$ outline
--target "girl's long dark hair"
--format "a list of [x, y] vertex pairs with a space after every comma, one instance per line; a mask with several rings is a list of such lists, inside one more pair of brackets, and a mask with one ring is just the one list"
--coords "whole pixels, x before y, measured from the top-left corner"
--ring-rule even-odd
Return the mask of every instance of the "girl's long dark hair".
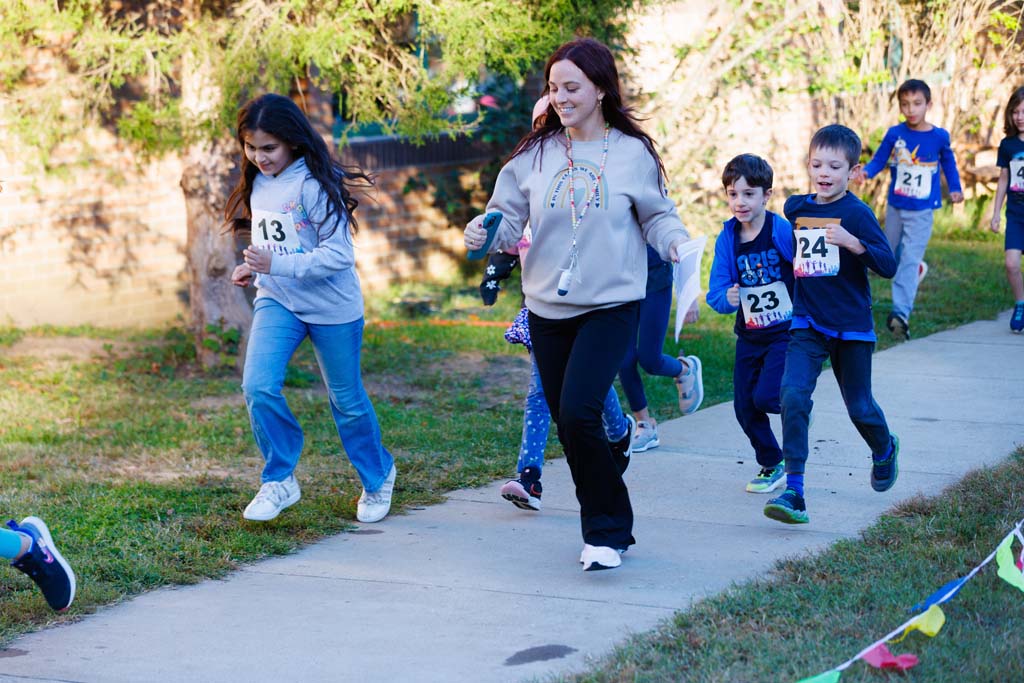
[[1013, 122], [1013, 112], [1024, 100], [1024, 87], [1018, 87], [1012, 94], [1006, 106], [1004, 113], [1004, 134], [1008, 137], [1017, 137], [1021, 132]]
[[[544, 71], [545, 84], [549, 81], [552, 65], [565, 59], [576, 65], [603, 94], [601, 104], [604, 120], [611, 126], [626, 135], [640, 140], [657, 162], [660, 172], [659, 183], [666, 177], [664, 165], [651, 137], [642, 130], [632, 108], [624, 105], [617, 68], [612, 53], [603, 43], [591, 38], [582, 38], [562, 44], [548, 59]], [[555, 110], [549, 102], [546, 112], [539, 117], [534, 128], [521, 139], [510, 156], [509, 160], [532, 149], [546, 140], [562, 132], [563, 127]], [[544, 94], [549, 91], [546, 84]]]
[[251, 209], [251, 197], [254, 179], [260, 171], [244, 153], [244, 138], [247, 133], [260, 130], [277, 138], [294, 149], [296, 158], [303, 157], [311, 175], [318, 182], [326, 197], [326, 214], [324, 224], [331, 223], [333, 217], [347, 215], [350, 232], [357, 232], [357, 224], [353, 213], [358, 204], [347, 184], [354, 178], [372, 184], [371, 178], [359, 169], [343, 166], [331, 154], [322, 136], [315, 131], [305, 115], [289, 97], [269, 93], [251, 100], [241, 107], [237, 115], [236, 138], [242, 148], [242, 172], [238, 183], [228, 198], [225, 210], [225, 220], [234, 234], [250, 229]]

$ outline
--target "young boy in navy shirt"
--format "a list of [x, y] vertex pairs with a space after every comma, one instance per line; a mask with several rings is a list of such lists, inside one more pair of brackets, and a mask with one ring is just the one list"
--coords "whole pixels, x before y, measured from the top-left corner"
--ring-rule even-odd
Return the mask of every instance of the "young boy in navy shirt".
[[897, 271], [892, 283], [893, 308], [887, 319], [887, 327], [896, 336], [909, 339], [909, 321], [919, 283], [927, 268], [923, 258], [932, 230], [934, 210], [942, 206], [939, 168], [946, 177], [952, 204], [964, 201], [961, 185], [948, 131], [927, 122], [926, 117], [931, 105], [930, 87], [923, 80], [911, 79], [899, 86], [897, 93], [900, 111], [905, 121], [889, 129], [872, 159], [864, 168], [858, 179], [873, 178], [888, 164], [891, 173], [885, 222], [885, 234], [898, 259]]
[[781, 386], [781, 400], [786, 491], [766, 504], [764, 514], [781, 522], [795, 524], [809, 522], [804, 497], [804, 474], [808, 451], [808, 425], [814, 389], [825, 360], [829, 359], [850, 418], [872, 452], [871, 486], [878, 492], [889, 490], [897, 480], [899, 440], [890, 432], [884, 416], [871, 393], [871, 361], [875, 342], [868, 268], [889, 279], [896, 271], [896, 259], [871, 209], [847, 190], [851, 177], [859, 171], [860, 139], [850, 128], [832, 124], [817, 131], [809, 144], [808, 170], [815, 193], [789, 197], [784, 206], [785, 217], [794, 225], [794, 309]]
[[725, 222], [717, 239], [706, 300], [711, 308], [722, 314], [735, 314], [736, 349], [733, 380], [735, 416], [753, 448], [760, 471], [746, 486], [746, 492], [769, 493], [783, 484], [783, 453], [772, 431], [768, 414], [780, 414], [780, 387], [793, 309], [793, 228], [786, 219], [765, 209], [772, 192], [773, 171], [766, 161], [755, 155], [742, 154], [729, 161], [723, 170], [722, 181], [733, 218]]

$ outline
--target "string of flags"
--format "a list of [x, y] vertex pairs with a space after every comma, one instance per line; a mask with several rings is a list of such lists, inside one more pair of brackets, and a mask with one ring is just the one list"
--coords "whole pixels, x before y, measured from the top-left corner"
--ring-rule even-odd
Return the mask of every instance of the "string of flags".
[[[892, 654], [886, 643], [901, 643], [910, 632], [916, 630], [930, 637], [935, 637], [945, 622], [945, 616], [940, 606], [954, 597], [965, 584], [995, 558], [998, 576], [1024, 593], [1024, 535], [1022, 531], [1023, 518], [1002, 540], [995, 550], [982, 562], [966, 575], [947, 583], [911, 609], [916, 615], [845, 662], [823, 673], [801, 680], [796, 683], [838, 683], [843, 671], [861, 659], [873, 668], [904, 672], [919, 663], [919, 658], [913, 654]], [[1014, 561], [1013, 545], [1014, 539], [1020, 542], [1022, 549]]]

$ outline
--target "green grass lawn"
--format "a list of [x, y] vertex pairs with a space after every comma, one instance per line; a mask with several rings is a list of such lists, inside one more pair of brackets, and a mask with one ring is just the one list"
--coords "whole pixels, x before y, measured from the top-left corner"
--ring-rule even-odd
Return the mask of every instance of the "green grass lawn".
[[[0, 329], [0, 510], [10, 516], [38, 515], [47, 521], [80, 578], [78, 598], [69, 613], [53, 615], [27, 579], [13, 570], [0, 572], [0, 644], [43, 624], [66, 621], [147, 589], [219, 576], [245, 562], [284, 552], [352, 526], [360, 485], [340, 448], [310, 348], [302, 346], [290, 368], [288, 398], [306, 432], [306, 448], [297, 473], [303, 487], [303, 502], [269, 524], [244, 523], [240, 513], [257, 488], [262, 460], [252, 442], [237, 376], [202, 372], [192, 364], [189, 339], [179, 329], [141, 332], [42, 329]], [[822, 556], [784, 565], [766, 584], [738, 589], [683, 614], [661, 632], [623, 648], [592, 680], [775, 680], [774, 671], [817, 673], [852, 655], [858, 647], [902, 620], [896, 608], [876, 613], [877, 605], [905, 605], [912, 588], [871, 575], [895, 567], [912, 567], [913, 594], [953, 577], [989, 552], [1010, 513], [992, 511], [1005, 497], [988, 495], [992, 476], [1020, 477], [1018, 461], [1004, 473], [986, 473], [965, 481], [958, 516], [929, 500], [882, 521], [857, 542], [844, 542]], [[529, 365], [524, 350], [504, 342], [502, 323], [511, 319], [520, 305], [515, 282], [491, 310], [480, 305], [473, 281], [398, 289], [369, 301], [363, 354], [364, 379], [377, 409], [386, 443], [399, 460], [397, 508], [437, 502], [445, 492], [513, 474]], [[958, 227], [954, 221], [937, 231], [927, 255], [931, 270], [922, 286], [912, 324], [915, 337], [995, 314], [1011, 305], [1002, 270], [1002, 238]], [[961, 646], [944, 631], [928, 660], [939, 658], [943, 647], [1001, 657], [1012, 637], [1018, 595], [994, 586], [992, 609], [972, 596], [984, 582], [979, 577], [963, 592], [963, 608], [978, 610], [958, 622], [978, 637]], [[683, 349], [703, 359], [707, 405], [731, 399], [733, 320], [703, 308], [700, 322], [684, 331]], [[841, 578], [835, 593], [859, 596], [846, 605], [823, 601], [813, 610], [799, 593], [777, 592], [796, 575], [804, 591], [818, 591], [821, 578]], [[654, 378], [646, 381], [652, 413], [661, 420], [676, 416], [676, 393], [670, 381]], [[777, 640], [807, 622], [827, 631], [798, 653], [777, 649]], [[888, 281], [875, 279], [876, 324], [881, 330], [889, 301]], [[409, 318], [410, 299], [435, 309], [426, 316]], [[788, 615], [776, 628], [764, 626], [776, 610]], [[880, 349], [898, 343], [881, 333]], [[908, 555], [885, 554], [895, 547]], [[560, 452], [552, 440], [548, 455]]]

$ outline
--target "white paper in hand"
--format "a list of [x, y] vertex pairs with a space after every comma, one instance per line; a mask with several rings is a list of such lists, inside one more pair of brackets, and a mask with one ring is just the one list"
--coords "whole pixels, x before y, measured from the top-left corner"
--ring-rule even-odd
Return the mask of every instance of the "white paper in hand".
[[700, 282], [700, 267], [707, 239], [705, 235], [684, 243], [678, 249], [679, 261], [674, 264], [674, 284], [677, 301], [675, 320], [675, 341], [678, 342], [685, 316], [693, 303], [701, 293]]

